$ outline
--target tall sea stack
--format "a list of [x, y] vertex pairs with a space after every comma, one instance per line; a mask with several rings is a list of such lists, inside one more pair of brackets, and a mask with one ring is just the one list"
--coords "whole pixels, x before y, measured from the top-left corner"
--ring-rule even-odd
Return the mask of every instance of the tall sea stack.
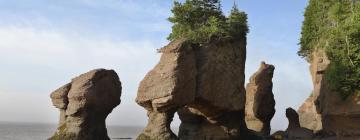
[[270, 135], [271, 128], [270, 124], [273, 117], [275, 113], [275, 101], [274, 96], [272, 91], [273, 85], [272, 80], [274, 72], [275, 66], [264, 63], [266, 62], [261, 62], [260, 67], [256, 73], [252, 75], [249, 82], [246, 87], [246, 122], [249, 129], [259, 132], [266, 136]]

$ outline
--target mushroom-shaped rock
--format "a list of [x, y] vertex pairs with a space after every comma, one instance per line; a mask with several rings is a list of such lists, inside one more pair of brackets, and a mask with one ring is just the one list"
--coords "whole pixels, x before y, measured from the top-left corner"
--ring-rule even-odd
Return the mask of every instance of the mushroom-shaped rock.
[[110, 140], [107, 134], [105, 120], [108, 115], [121, 101], [120, 99], [122, 87], [118, 76], [114, 70], [96, 69], [81, 75], [75, 78], [68, 84], [56, 90], [50, 95], [54, 106], [60, 109], [60, 120], [58, 128], [54, 135], [48, 140]]
[[251, 76], [250, 81], [246, 88], [246, 122], [249, 129], [259, 132], [264, 135], [269, 135], [271, 128], [270, 123], [275, 113], [275, 103], [274, 96], [272, 91], [273, 85], [272, 80], [275, 67], [264, 62], [262, 62], [257, 72]]
[[287, 129], [286, 132], [288, 138], [296, 139], [300, 138], [301, 139], [311, 139], [313, 136], [313, 131], [309, 129], [301, 127], [300, 124], [299, 120], [299, 116], [297, 112], [293, 109], [292, 108], [288, 108], [287, 110], [286, 108], [286, 117], [288, 118], [289, 124]]
[[179, 39], [172, 42], [160, 50], [162, 54], [160, 61], [145, 77], [141, 82], [138, 91], [136, 102], [148, 111], [148, 117], [149, 117], [147, 126], [137, 139], [140, 140], [168, 140], [177, 139], [176, 135], [170, 130], [170, 124], [177, 109], [185, 105], [186, 104], [194, 101], [196, 89], [196, 76], [197, 72], [194, 48], [192, 43], [184, 39]]

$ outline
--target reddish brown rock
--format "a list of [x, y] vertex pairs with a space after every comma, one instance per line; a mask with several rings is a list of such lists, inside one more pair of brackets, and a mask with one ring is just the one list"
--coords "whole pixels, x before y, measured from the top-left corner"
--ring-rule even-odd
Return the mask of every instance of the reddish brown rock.
[[300, 126], [299, 117], [298, 113], [293, 109], [292, 108], [288, 108], [287, 110], [286, 108], [286, 117], [287, 117], [289, 122], [287, 130], [285, 131], [287, 138], [294, 139], [312, 139], [313, 137], [313, 131], [302, 127]]
[[[209, 138], [218, 136], [211, 135], [209, 131], [218, 130], [222, 130], [224, 133], [215, 133], [221, 135], [225, 134], [229, 138], [239, 138], [246, 135], [249, 136], [248, 130], [245, 123], [245, 103], [244, 74], [246, 53], [245, 42], [244, 40], [235, 41], [231, 40], [214, 41], [207, 44], [198, 45], [189, 43], [189, 41], [183, 39], [179, 39], [172, 42], [167, 46], [159, 51], [163, 53], [160, 61], [153, 70], [148, 73], [140, 85], [136, 101], [148, 111], [149, 121], [148, 125], [137, 139], [158, 139], [162, 140], [175, 139], [177, 138], [169, 128], [174, 112], [183, 106], [188, 113], [184, 113], [178, 112], [183, 122], [179, 133], [181, 139], [196, 139], [192, 136], [199, 136]], [[195, 121], [195, 125], [189, 125]], [[191, 130], [198, 130], [196, 133]]]
[[327, 133], [334, 133], [338, 136], [360, 136], [360, 97], [355, 95], [351, 96], [344, 100], [336, 91], [330, 90], [329, 84], [327, 82], [324, 78], [324, 75], [326, 71], [327, 67], [331, 62], [327, 57], [325, 51], [319, 50], [313, 53], [314, 57], [312, 62], [311, 60], [311, 64], [314, 68], [312, 74], [315, 79], [314, 84], [314, 95], [318, 95], [316, 97], [315, 103], [318, 113], [321, 114], [323, 130]]
[[105, 120], [108, 115], [116, 106], [120, 104], [121, 88], [122, 90], [121, 83], [117, 75], [114, 70], [97, 69], [81, 75], [75, 78], [68, 84], [58, 89], [51, 94], [51, 98], [54, 106], [60, 109], [60, 117], [59, 126], [55, 134], [48, 140], [101, 140], [111, 140], [107, 135]]
[[[331, 62], [328, 58], [325, 51], [322, 49], [316, 49], [313, 53], [311, 59], [309, 60], [311, 65], [310, 70], [313, 80], [314, 89], [312, 95], [303, 105], [299, 110], [300, 116], [300, 120], [301, 124], [305, 127], [313, 130], [317, 130], [322, 129], [324, 133], [335, 134], [339, 137], [344, 136], [360, 136], [360, 96], [351, 96], [344, 100], [340, 96], [336, 91], [330, 90], [329, 83], [324, 79], [326, 71], [328, 66]], [[315, 107], [316, 111], [313, 111]]]
[[[245, 41], [233, 41], [215, 41], [211, 43], [200, 46], [196, 49], [197, 63], [198, 72], [197, 77], [197, 88], [195, 102], [189, 104], [185, 107], [194, 115], [201, 116], [205, 119], [199, 125], [194, 127], [202, 128], [196, 136], [202, 136], [204, 138], [213, 138], [227, 136], [229, 139], [234, 138], [238, 138], [248, 132], [244, 118], [245, 99], [244, 78], [245, 78], [244, 73], [246, 54], [246, 46]], [[211, 134], [208, 130], [222, 130], [223, 132], [219, 131]], [[187, 130], [182, 128], [181, 127], [180, 132]], [[180, 138], [185, 137], [182, 134]], [[181, 119], [181, 113], [179, 113]], [[184, 120], [182, 123], [186, 123]], [[212, 134], [217, 134], [216, 136]]]
[[250, 80], [246, 88], [246, 121], [248, 128], [253, 130], [259, 132], [264, 135], [270, 135], [271, 125], [270, 127], [271, 120], [275, 113], [275, 103], [274, 96], [272, 91], [273, 85], [272, 80], [275, 67], [264, 62], [262, 62], [257, 72], [251, 76]]
[[299, 114], [300, 124], [304, 127], [315, 131], [316, 132], [321, 130], [322, 128], [321, 115], [316, 111], [316, 107], [314, 103], [315, 99], [316, 99], [315, 95], [312, 94], [301, 106], [298, 110]]
[[287, 130], [301, 127], [299, 121], [299, 116], [295, 110], [291, 108], [287, 108], [286, 111], [286, 116], [288, 120], [289, 121]]
[[160, 50], [162, 54], [160, 61], [145, 77], [141, 82], [138, 91], [136, 102], [147, 110], [149, 119], [148, 124], [142, 133], [137, 139], [140, 140], [164, 140], [177, 139], [177, 138], [170, 128], [170, 124], [177, 109], [185, 105], [185, 104], [193, 102], [195, 98], [196, 88], [196, 77], [197, 71], [195, 54], [194, 49], [194, 45], [183, 39], [175, 40]]
[[181, 122], [181, 124], [179, 130], [179, 134], [178, 134], [180, 139], [184, 140], [213, 139], [229, 139], [229, 137], [220, 126], [210, 123], [209, 122], [205, 117], [191, 113], [188, 109], [189, 108], [183, 108], [177, 111], [179, 115]]

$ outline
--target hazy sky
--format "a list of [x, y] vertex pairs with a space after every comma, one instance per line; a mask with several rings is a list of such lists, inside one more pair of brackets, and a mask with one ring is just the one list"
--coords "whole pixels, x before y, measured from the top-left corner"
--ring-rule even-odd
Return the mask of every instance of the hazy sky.
[[[145, 125], [147, 119], [145, 111], [134, 102], [138, 84], [145, 75], [159, 60], [160, 54], [156, 54], [156, 49], [168, 44], [166, 38], [171, 30], [171, 24], [165, 19], [172, 14], [170, 12], [173, 0], [36, 0], [0, 0], [0, 121], [25, 122], [57, 123], [59, 113], [57, 109], [52, 106], [49, 94], [54, 90], [70, 81], [75, 76], [96, 68], [114, 69], [118, 73], [123, 85], [122, 103], [109, 116], [107, 123], [111, 125]], [[298, 45], [304, 9], [308, 0], [237, 0], [240, 9], [248, 13], [250, 29], [248, 37], [248, 47], [246, 74], [247, 78], [257, 70], [261, 61], [274, 64], [276, 68], [274, 78], [274, 92], [276, 100], [276, 113], [271, 126], [275, 129], [285, 129], [287, 125], [287, 120], [284, 113], [287, 106], [297, 109], [310, 94], [312, 88], [311, 78], [308, 70], [309, 64], [297, 55]], [[223, 0], [223, 11], [228, 14], [233, 3], [233, 0]], [[175, 126], [179, 123], [176, 119]]]

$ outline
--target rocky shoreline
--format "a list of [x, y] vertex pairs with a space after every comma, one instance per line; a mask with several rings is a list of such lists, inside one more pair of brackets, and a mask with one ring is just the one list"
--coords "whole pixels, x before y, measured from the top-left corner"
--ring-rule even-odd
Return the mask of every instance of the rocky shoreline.
[[[244, 84], [245, 78], [244, 74], [246, 55], [246, 43], [242, 41], [225, 41], [213, 42], [201, 47], [185, 39], [180, 39], [172, 42], [160, 50], [162, 56], [159, 63], [148, 73], [140, 84], [136, 101], [141, 106], [148, 111], [148, 124], [136, 140], [196, 140], [200, 139], [227, 140], [252, 140], [283, 139], [287, 140], [296, 139], [321, 139], [325, 140], [340, 139], [356, 139], [359, 134], [358, 125], [348, 124], [353, 123], [358, 124], [359, 119], [356, 115], [357, 104], [349, 104], [333, 106], [329, 103], [339, 104], [339, 101], [328, 95], [325, 84], [321, 79], [328, 63], [326, 56], [321, 50], [315, 53], [310, 65], [315, 88], [312, 96], [300, 108], [299, 113], [290, 107], [286, 111], [286, 116], [289, 121], [289, 127], [284, 131], [279, 131], [270, 135], [271, 127], [270, 122], [275, 113], [275, 102], [272, 90], [272, 80], [275, 67], [262, 61], [259, 69], [251, 78], [245, 90]], [[108, 140], [105, 122], [107, 115], [120, 103], [121, 89], [121, 83], [116, 73], [111, 70], [97, 69], [78, 76], [69, 83], [54, 91], [51, 96], [54, 106], [60, 110], [60, 118], [58, 130], [49, 140], [71, 139], [78, 140]], [[181, 121], [178, 135], [171, 131], [170, 125], [176, 112], [178, 113]], [[352, 107], [355, 114], [348, 110], [343, 110], [343, 106]], [[323, 110], [318, 114], [318, 109]]]

